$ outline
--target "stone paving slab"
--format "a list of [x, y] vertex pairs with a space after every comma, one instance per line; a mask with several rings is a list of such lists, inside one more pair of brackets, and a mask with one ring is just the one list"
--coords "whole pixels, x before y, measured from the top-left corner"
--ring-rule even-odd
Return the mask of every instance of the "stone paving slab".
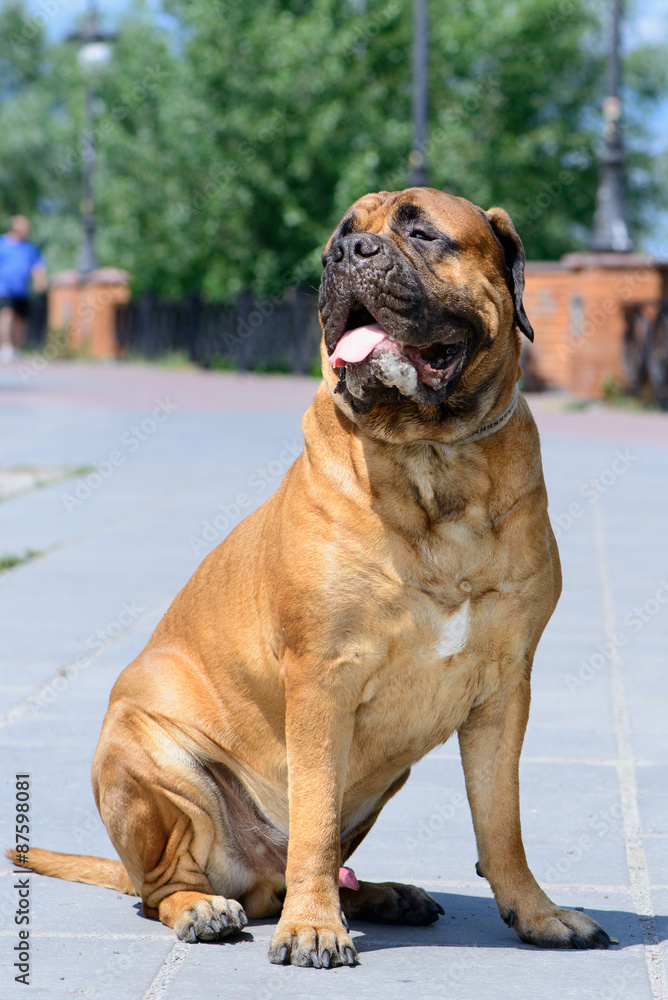
[[[31, 939], [33, 950], [32, 967], [33, 971], [28, 990], [20, 984], [3, 985], [3, 998], [26, 997], [53, 1000], [69, 1000], [73, 997], [84, 997], [96, 1000], [121, 1000], [142, 995], [155, 977], [171, 948], [172, 941], [161, 936], [155, 939], [130, 936], [115, 936], [100, 929], [95, 937], [78, 936], [67, 932], [61, 937], [53, 937], [37, 932]], [[4, 951], [0, 974], [7, 981], [8, 962], [4, 959], [15, 940], [2, 934], [0, 938], [0, 948]]]
[[[564, 413], [549, 396], [530, 400], [540, 426], [551, 513], [558, 535], [564, 573], [564, 595], [538, 649], [534, 668], [533, 703], [521, 769], [523, 823], [527, 852], [533, 871], [560, 904], [584, 907], [621, 942], [609, 952], [545, 952], [522, 945], [500, 920], [488, 886], [474, 875], [476, 852], [456, 740], [421, 761], [356, 853], [353, 864], [361, 878], [415, 881], [437, 894], [447, 915], [431, 928], [354, 927], [363, 965], [327, 973], [269, 966], [265, 955], [273, 924], [254, 922], [237, 944], [181, 946], [170, 930], [138, 914], [136, 899], [95, 887], [32, 877], [32, 996], [184, 1000], [199, 996], [269, 1000], [275, 997], [442, 997], [451, 1000], [561, 1000], [572, 996], [589, 1000], [667, 1000], [665, 961], [668, 930], [668, 677], [665, 670], [668, 594], [661, 589], [668, 569], [665, 498], [668, 493], [668, 417], [601, 410]], [[314, 380], [166, 370], [148, 366], [53, 364], [25, 382], [18, 370], [0, 372], [0, 467], [90, 468], [124, 446], [124, 461], [69, 513], [62, 495], [81, 475], [0, 502], [0, 554], [35, 549], [45, 553], [0, 577], [0, 841], [12, 842], [14, 773], [32, 773], [33, 844], [58, 850], [114, 856], [90, 791], [90, 766], [111, 687], [121, 669], [139, 652], [168, 604], [205, 555], [239, 519], [266, 499], [286, 469], [284, 445], [300, 441], [300, 418], [317, 385]], [[26, 996], [12, 980], [15, 893], [11, 870], [0, 864], [0, 997]], [[178, 406], [133, 452], [121, 439], [150, 416], [159, 396]], [[88, 656], [77, 676], [57, 690], [58, 669]], [[208, 540], [202, 538], [203, 525], [223, 512], [228, 512]], [[250, 495], [244, 510], [230, 509], [241, 492]], [[124, 604], [142, 609], [121, 619]]]
[[446, 910], [446, 916], [428, 928], [395, 928], [361, 923], [352, 933], [362, 964], [356, 969], [331, 970], [327, 976], [317, 976], [317, 970], [261, 967], [274, 926], [252, 922], [244, 941], [227, 951], [224, 943], [211, 948], [192, 946], [182, 969], [163, 995], [166, 1000], [202, 995], [224, 998], [229, 981], [236, 983], [235, 997], [265, 999], [277, 994], [292, 998], [390, 997], [394, 1000], [412, 996], [456, 997], [465, 1000], [484, 1000], [501, 997], [505, 1000], [561, 1000], [566, 997], [650, 998], [651, 994], [647, 980], [639, 924], [627, 898], [589, 895], [584, 901], [590, 914], [605, 923], [627, 946], [617, 953], [540, 952], [514, 939], [499, 920], [494, 903], [483, 890], [457, 889], [433, 893]]

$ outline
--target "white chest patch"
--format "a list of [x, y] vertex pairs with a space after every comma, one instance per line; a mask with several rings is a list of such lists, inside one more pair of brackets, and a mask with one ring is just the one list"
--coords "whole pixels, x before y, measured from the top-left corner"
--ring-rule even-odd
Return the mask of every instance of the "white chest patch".
[[464, 650], [468, 638], [470, 609], [470, 600], [465, 600], [456, 613], [451, 616], [443, 625], [437, 648], [438, 655], [443, 657], [453, 655]]

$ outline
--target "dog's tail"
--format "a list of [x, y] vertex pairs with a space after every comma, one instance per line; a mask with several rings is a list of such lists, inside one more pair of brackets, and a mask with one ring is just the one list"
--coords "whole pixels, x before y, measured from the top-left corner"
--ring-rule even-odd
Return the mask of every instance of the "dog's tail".
[[89, 856], [66, 854], [31, 847], [27, 854], [19, 854], [13, 849], [6, 850], [6, 856], [16, 867], [37, 873], [66, 880], [89, 884], [112, 889], [133, 896], [138, 895], [121, 861]]

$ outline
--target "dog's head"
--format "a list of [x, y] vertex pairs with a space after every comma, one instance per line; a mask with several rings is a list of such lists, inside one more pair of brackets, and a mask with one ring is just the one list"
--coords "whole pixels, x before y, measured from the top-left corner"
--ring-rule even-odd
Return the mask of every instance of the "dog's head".
[[517, 379], [519, 350], [518, 330], [533, 340], [533, 332], [522, 305], [525, 259], [522, 244], [507, 213], [496, 207], [486, 212], [466, 200], [431, 189], [415, 188], [400, 192], [371, 194], [359, 199], [348, 211], [325, 246], [319, 304], [323, 334], [323, 368], [329, 387], [339, 395], [339, 402], [358, 422], [365, 413], [386, 424], [395, 420], [401, 410], [401, 423], [446, 420], [455, 413], [467, 413], [500, 377]]

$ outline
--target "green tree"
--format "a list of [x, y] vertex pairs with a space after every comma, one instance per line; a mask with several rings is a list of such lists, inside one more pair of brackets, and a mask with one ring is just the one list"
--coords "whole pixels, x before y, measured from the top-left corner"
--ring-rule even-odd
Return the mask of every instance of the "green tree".
[[44, 162], [44, 151], [53, 141], [51, 122], [43, 116], [46, 77], [44, 36], [40, 26], [30, 19], [22, 2], [9, 2], [0, 11], [0, 214], [5, 217], [20, 212], [31, 214], [45, 189], [48, 170]]
[[[270, 288], [307, 261], [310, 280], [317, 281], [317, 253], [336, 219], [354, 199], [368, 190], [404, 187], [409, 174], [411, 5], [389, 0], [353, 4], [345, 0], [263, 0], [252, 4], [199, 0], [170, 0], [170, 7], [185, 28], [184, 58], [192, 68], [192, 86], [210, 112], [208, 127], [218, 168], [235, 179], [211, 191], [206, 208], [212, 220], [220, 220], [222, 241], [213, 249], [207, 274], [211, 291], [227, 294], [240, 287]], [[516, 217], [530, 257], [553, 258], [584, 245], [594, 209], [604, 44], [600, 7], [585, 0], [518, 0], [510, 5], [484, 0], [431, 0], [429, 161], [433, 185], [463, 195], [486, 207], [500, 203]], [[631, 155], [630, 207], [637, 227], [643, 224], [642, 208], [656, 204], [660, 193], [639, 142]], [[632, 79], [646, 104], [655, 96], [661, 63], [657, 56], [654, 68], [645, 58], [642, 88]], [[628, 131], [630, 137], [643, 135], [637, 99]]]
[[[320, 249], [336, 220], [353, 200], [369, 190], [403, 188], [409, 176], [411, 4], [396, 0], [165, 0], [174, 27], [159, 27], [152, 12], [138, 5], [120, 22], [110, 65], [99, 75], [93, 138], [97, 151], [96, 186], [101, 261], [129, 269], [136, 289], [177, 296], [198, 288], [213, 299], [230, 299], [245, 287], [263, 295], [302, 281], [318, 283]], [[605, 43], [598, 0], [431, 0], [429, 163], [433, 185], [467, 197], [485, 207], [500, 203], [514, 216], [530, 257], [553, 258], [584, 245], [594, 208]], [[36, 215], [36, 233], [45, 241], [51, 269], [73, 266], [79, 246], [82, 148], [92, 137], [83, 131], [84, 82], [71, 41], [49, 45], [19, 0], [10, 0], [0, 14], [0, 212]], [[629, 201], [639, 232], [666, 198], [666, 185], [647, 153], [647, 113], [666, 84], [666, 53], [655, 46], [628, 57], [626, 142], [630, 150]]]

